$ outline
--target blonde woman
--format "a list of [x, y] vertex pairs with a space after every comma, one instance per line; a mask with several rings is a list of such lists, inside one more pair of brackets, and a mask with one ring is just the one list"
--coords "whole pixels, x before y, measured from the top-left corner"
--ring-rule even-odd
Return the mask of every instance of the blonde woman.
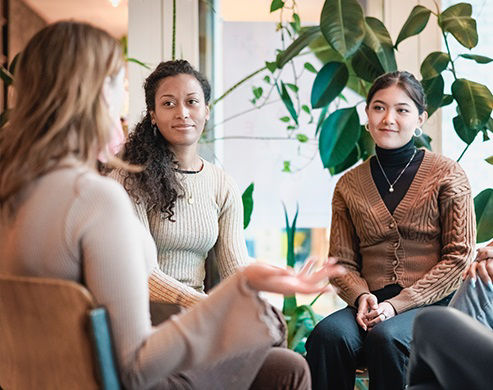
[[[86, 24], [71, 22], [60, 22], [44, 28], [31, 39], [20, 58], [16, 72], [16, 104], [9, 126], [0, 133], [0, 272], [6, 274], [57, 278], [76, 281], [85, 285], [99, 303], [108, 308], [121, 378], [125, 388], [219, 389], [223, 388], [246, 389], [258, 380], [259, 370], [271, 345], [280, 337], [277, 322], [256, 292], [265, 289], [278, 293], [311, 292], [322, 290], [316, 283], [340, 272], [339, 267], [328, 263], [316, 273], [306, 270], [297, 275], [287, 270], [259, 265], [248, 266], [232, 276], [191, 310], [155, 328], [150, 327], [147, 278], [156, 265], [156, 249], [150, 236], [135, 215], [130, 200], [122, 187], [110, 179], [99, 176], [95, 168], [98, 155], [120, 167], [124, 164], [110, 156], [108, 147], [115, 138], [115, 121], [111, 119], [110, 102], [119, 102], [123, 93], [122, 56], [118, 43], [105, 32]], [[280, 375], [284, 378], [285, 388], [310, 388], [310, 376], [300, 358]]]

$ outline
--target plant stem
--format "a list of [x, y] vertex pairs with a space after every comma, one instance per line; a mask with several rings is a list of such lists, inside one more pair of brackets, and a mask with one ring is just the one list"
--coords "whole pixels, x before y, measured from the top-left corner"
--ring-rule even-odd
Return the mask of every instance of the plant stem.
[[454, 61], [453, 62], [452, 57], [448, 42], [446, 33], [442, 30], [442, 34], [444, 39], [447, 51], [451, 65], [451, 70], [454, 77], [454, 80], [457, 80], [457, 78]]
[[271, 136], [273, 137], [265, 136], [266, 137], [258, 136], [243, 136], [237, 135], [239, 136], [227, 136], [215, 138], [208, 140], [203, 141], [203, 143], [212, 143], [221, 140], [241, 139], [252, 140], [266, 140], [285, 141], [297, 141], [297, 139], [296, 138], [284, 137], [277, 137]]
[[465, 153], [468, 149], [470, 145], [471, 144], [468, 144], [463, 151], [457, 160], [457, 162], [459, 162]]
[[242, 84], [256, 75], [261, 72], [267, 69], [267, 67], [265, 66], [261, 68], [248, 75], [244, 78], [235, 84], [221, 95], [221, 96], [213, 101], [211, 105], [211, 108], [228, 95]]
[[[318, 294], [309, 305], [310, 306], [312, 306], [320, 297], [320, 296], [324, 294], [326, 292], [322, 292]], [[325, 285], [327, 286], [331, 283], [329, 282]]]
[[227, 118], [226, 118], [221, 122], [215, 124], [209, 129], [212, 129], [227, 122], [240, 116], [256, 110], [258, 110], [267, 105], [279, 102], [281, 100], [280, 99], [268, 102], [264, 102], [263, 104], [259, 106], [255, 106], [249, 109], [242, 111], [231, 116]]

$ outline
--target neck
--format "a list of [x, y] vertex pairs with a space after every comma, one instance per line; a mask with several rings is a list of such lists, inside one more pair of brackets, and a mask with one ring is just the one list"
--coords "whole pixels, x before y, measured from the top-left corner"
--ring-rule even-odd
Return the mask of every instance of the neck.
[[197, 144], [192, 146], [186, 146], [182, 147], [180, 146], [176, 146], [170, 147], [174, 154], [178, 163], [178, 169], [182, 170], [191, 171], [195, 171], [200, 169], [202, 165], [202, 161], [199, 156], [197, 152]]
[[398, 148], [394, 149], [384, 149], [377, 146], [375, 148], [376, 153], [380, 162], [384, 166], [395, 166], [406, 165], [416, 149], [412, 138], [408, 143]]

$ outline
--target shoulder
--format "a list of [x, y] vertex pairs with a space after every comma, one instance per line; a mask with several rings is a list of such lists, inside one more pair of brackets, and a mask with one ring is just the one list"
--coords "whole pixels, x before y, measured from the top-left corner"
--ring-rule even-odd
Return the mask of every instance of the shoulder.
[[371, 157], [366, 160], [360, 164], [344, 173], [338, 181], [336, 185], [336, 189], [340, 191], [345, 189], [348, 186], [352, 187], [355, 183], [362, 179], [361, 178], [370, 173], [370, 161]]
[[441, 187], [442, 197], [451, 198], [458, 195], [467, 194], [471, 192], [470, 184], [466, 174], [460, 164], [453, 160], [443, 155], [426, 150], [425, 153], [425, 158], [431, 163], [430, 172], [437, 184]]
[[204, 160], [204, 173], [212, 180], [217, 183], [218, 187], [221, 192], [226, 191], [228, 192], [237, 190], [237, 184], [233, 177], [218, 166], [209, 162]]
[[102, 176], [95, 172], [87, 171], [80, 171], [74, 178], [74, 190], [80, 200], [93, 208], [97, 208], [109, 211], [114, 210], [131, 209], [131, 205], [130, 200], [126, 192], [120, 184], [112, 178]]

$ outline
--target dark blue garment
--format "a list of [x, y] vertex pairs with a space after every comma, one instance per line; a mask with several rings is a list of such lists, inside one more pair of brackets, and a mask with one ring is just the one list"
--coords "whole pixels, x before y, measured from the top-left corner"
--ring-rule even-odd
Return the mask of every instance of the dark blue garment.
[[[423, 308], [412, 309], [397, 315], [376, 325], [371, 331], [365, 332], [355, 321], [356, 309], [349, 306], [328, 316], [317, 325], [306, 342], [307, 358], [312, 376], [312, 389], [317, 390], [354, 390], [356, 367], [363, 366], [368, 367], [371, 390], [395, 390], [404, 389], [406, 381], [406, 369], [409, 357], [410, 345], [412, 337], [412, 325], [415, 317]], [[399, 285], [389, 285], [382, 289], [374, 292], [380, 302], [398, 294], [401, 289]], [[451, 295], [434, 304], [437, 305], [447, 305], [451, 299]]]

